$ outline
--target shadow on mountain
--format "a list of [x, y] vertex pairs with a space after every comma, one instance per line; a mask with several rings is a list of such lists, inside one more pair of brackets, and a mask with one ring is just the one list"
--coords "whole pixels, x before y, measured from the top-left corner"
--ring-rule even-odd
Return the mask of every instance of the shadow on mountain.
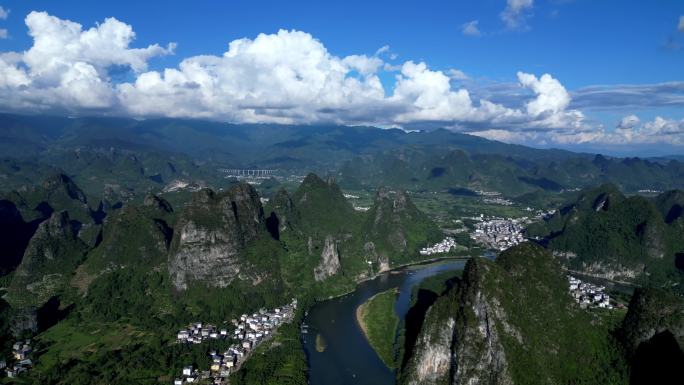
[[0, 259], [0, 275], [4, 275], [12, 271], [21, 263], [24, 252], [31, 238], [35, 232], [42, 218], [28, 223], [24, 222], [23, 218], [14, 203], [6, 200], [0, 200], [0, 252], [2, 256]]
[[683, 272], [684, 272], [684, 253], [677, 253], [675, 256], [675, 267], [679, 270]]
[[66, 318], [74, 307], [73, 303], [65, 308], [61, 308], [61, 303], [58, 297], [51, 297], [48, 301], [37, 310], [37, 322], [39, 331], [44, 331]]
[[478, 195], [477, 193], [469, 189], [465, 188], [459, 188], [450, 188], [448, 189], [448, 193], [455, 196], [472, 197], [477, 197]]
[[275, 212], [271, 212], [271, 213], [267, 219], [266, 217], [266, 226], [268, 231], [274, 240], [279, 240], [279, 228], [280, 222]]
[[634, 385], [651, 384], [681, 384], [681, 381], [684, 376], [684, 355], [675, 337], [671, 332], [666, 330], [653, 336], [650, 340], [641, 343], [637, 349], [633, 362], [630, 379], [630, 384]]
[[684, 208], [680, 205], [678, 205], [678, 204], [671, 207], [666, 216], [665, 221], [668, 224], [673, 222], [684, 215]]
[[537, 187], [538, 187], [544, 190], [555, 191], [559, 191], [563, 189], [563, 186], [549, 179], [545, 178], [534, 178], [522, 176], [517, 178], [524, 183]]
[[429, 179], [436, 178], [440, 177], [446, 174], [446, 169], [443, 167], [433, 167], [430, 172]]
[[417, 294], [417, 300], [414, 306], [411, 307], [407, 313], [404, 320], [405, 325], [404, 354], [401, 367], [405, 367], [408, 362], [425, 319], [425, 315], [428, 310], [434, 303], [437, 299], [438, 295], [430, 290], [420, 289]]

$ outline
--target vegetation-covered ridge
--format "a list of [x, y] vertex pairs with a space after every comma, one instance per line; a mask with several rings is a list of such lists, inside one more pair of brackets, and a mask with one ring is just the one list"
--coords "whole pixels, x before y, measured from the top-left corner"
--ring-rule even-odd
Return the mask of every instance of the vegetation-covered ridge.
[[498, 191], [510, 196], [539, 192], [554, 192], [611, 182], [628, 191], [645, 189], [662, 190], [684, 187], [684, 163], [674, 159], [617, 158], [551, 149], [543, 150], [508, 144], [442, 129], [410, 133], [373, 127], [352, 127], [328, 125], [311, 125], [227, 124], [219, 122], [183, 119], [149, 119], [144, 121], [115, 118], [78, 118], [40, 117], [0, 114], [0, 155], [0, 174], [4, 176], [2, 189], [15, 189], [60, 170], [69, 175], [90, 195], [104, 197], [113, 204], [151, 190], [159, 191], [180, 181], [201, 186], [225, 187], [228, 183], [216, 169], [225, 167], [315, 171], [340, 170], [340, 182], [347, 186], [364, 186], [375, 188], [384, 185], [411, 190], [444, 190], [453, 188]]
[[401, 382], [408, 384], [447, 384], [486, 383], [490, 384], [539, 383], [571, 384], [576, 383], [604, 384], [609, 383], [625, 383], [627, 374], [620, 348], [610, 333], [615, 323], [609, 314], [591, 314], [575, 306], [568, 293], [567, 280], [554, 258], [541, 247], [525, 242], [508, 250], [494, 262], [481, 258], [473, 258], [467, 263], [461, 282], [434, 302], [428, 311], [421, 331], [414, 346], [407, 352], [410, 356], [401, 373]]
[[[236, 184], [222, 191], [200, 190], [176, 208], [161, 196], [152, 195], [117, 206], [90, 207], [91, 201], [72, 179], [61, 174], [32, 189], [11, 193], [2, 203], [1, 225], [21, 230], [24, 239], [0, 238], [15, 254], [11, 263], [3, 264], [9, 303], [3, 311], [4, 342], [20, 336], [35, 335], [34, 369], [23, 379], [50, 384], [134, 383], [151, 384], [171, 378], [184, 363], [206, 366], [208, 346], [173, 347], [175, 329], [195, 320], [219, 324], [262, 307], [275, 308], [297, 296], [304, 309], [311, 300], [348, 291], [359, 280], [382, 268], [379, 256], [367, 263], [371, 251], [383, 256], [385, 268], [421, 258], [414, 251], [437, 234], [435, 225], [411, 203], [403, 191], [381, 196], [373, 207], [373, 221], [368, 220], [369, 213], [355, 211], [333, 179], [323, 180], [311, 173], [292, 194], [281, 189], [264, 209], [258, 192], [248, 184]], [[303, 383], [306, 367], [295, 325], [283, 327], [276, 338], [248, 361], [234, 379], [238, 383]], [[392, 228], [386, 221], [399, 228], [398, 233], [389, 234], [382, 229], [368, 235], [366, 225], [378, 229]], [[123, 361], [122, 367], [106, 364], [107, 360]], [[88, 374], [99, 367], [96, 378]], [[134, 364], [149, 360], [148, 366]], [[102, 336], [95, 343], [91, 336]]]
[[554, 216], [545, 222], [529, 229], [529, 235], [540, 237], [568, 268], [588, 274], [611, 279], [664, 287], [684, 287], [684, 210], [684, 193], [678, 190], [668, 191], [652, 198], [640, 196], [626, 196], [614, 185], [609, 184], [582, 191], [578, 199], [557, 210]]

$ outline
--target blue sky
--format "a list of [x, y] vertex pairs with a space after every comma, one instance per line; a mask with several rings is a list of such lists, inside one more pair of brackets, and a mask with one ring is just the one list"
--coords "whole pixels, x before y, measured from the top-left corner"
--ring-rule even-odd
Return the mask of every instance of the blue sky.
[[[371, 74], [362, 74], [365, 92], [372, 92], [372, 76], [380, 80], [387, 98], [369, 110], [384, 117], [371, 119], [364, 116], [334, 115], [329, 119], [344, 124], [365, 123], [414, 127], [439, 125], [501, 140], [540, 146], [578, 147], [604, 144], [637, 151], [665, 147], [669, 151], [679, 151], [684, 143], [679, 132], [684, 130], [684, 27], [679, 26], [684, 10], [684, 1], [551, 0], [415, 1], [372, 2], [354, 0], [334, 3], [315, 1], [215, 1], [115, 2], [0, 0], [0, 6], [9, 13], [0, 23], [7, 36], [0, 40], [0, 53], [24, 52], [34, 45], [24, 19], [33, 11], [45, 11], [49, 16], [81, 24], [84, 31], [111, 17], [131, 27], [136, 36], [125, 48], [143, 48], [155, 44], [176, 43], [175, 49], [146, 56], [144, 68], [131, 69], [127, 59], [121, 62], [122, 71], [111, 71], [114, 60], [102, 64], [106, 74], [93, 64], [101, 79], [117, 89], [117, 83], [133, 83], [142, 73], [177, 67], [182, 60], [203, 55], [223, 56], [230, 42], [244, 37], [255, 43], [258, 34], [275, 35], [280, 29], [302, 31], [321, 44], [327, 54], [342, 59], [354, 54], [383, 60]], [[318, 112], [345, 108], [339, 97], [315, 110], [272, 115], [273, 105], [245, 114], [203, 104], [184, 115], [237, 121], [316, 122], [326, 120]], [[41, 91], [40, 105], [48, 111], [88, 114], [97, 113], [145, 116], [170, 115], [161, 110], [135, 110], [126, 106], [121, 95], [107, 96], [109, 103], [59, 105]], [[12, 64], [26, 72], [34, 88], [46, 81], [36, 78], [38, 71], [21, 60]], [[464, 112], [458, 92], [461, 88], [467, 90], [476, 110]], [[568, 94], [568, 99], [530, 110], [529, 102], [565, 97], [558, 85]], [[481, 111], [480, 96], [509, 110]], [[272, 102], [293, 100], [291, 87], [283, 85], [284, 94], [272, 97]], [[438, 93], [443, 85], [433, 74], [450, 75], [448, 92]], [[633, 114], [638, 118], [638, 123], [616, 129], [620, 122]], [[243, 99], [230, 99], [246, 93], [231, 91], [228, 103], [248, 103]], [[352, 110], [369, 96], [346, 100]], [[404, 93], [394, 95], [398, 78], [404, 79]], [[427, 65], [419, 69], [401, 68], [408, 61]], [[519, 72], [536, 77], [522, 86]], [[20, 109], [35, 102], [37, 95], [29, 101], [5, 109]], [[298, 41], [295, 49], [310, 50], [310, 42]], [[359, 69], [351, 64], [345, 76], [357, 76]], [[451, 101], [446, 105], [436, 105], [439, 94]], [[20, 93], [5, 90], [7, 100]], [[549, 74], [553, 81], [542, 82], [542, 74]], [[90, 59], [81, 55], [77, 59], [88, 64]], [[375, 54], [384, 45], [390, 48]], [[261, 93], [250, 88], [248, 94]], [[504, 113], [508, 118], [494, 118]], [[262, 72], [273, 68], [259, 67]]]

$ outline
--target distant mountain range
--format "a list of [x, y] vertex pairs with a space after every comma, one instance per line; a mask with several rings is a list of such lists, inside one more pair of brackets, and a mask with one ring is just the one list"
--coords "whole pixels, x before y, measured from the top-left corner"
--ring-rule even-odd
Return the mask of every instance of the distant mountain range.
[[662, 190], [684, 187], [684, 165], [679, 158], [617, 158], [552, 149], [537, 149], [487, 140], [479, 137], [442, 130], [408, 133], [401, 130], [366, 127], [272, 125], [237, 125], [197, 120], [165, 119], [138, 120], [115, 118], [53, 118], [2, 114], [0, 118], [0, 175], [5, 181], [4, 189], [17, 188], [31, 180], [29, 175], [36, 174], [46, 176], [58, 169], [69, 175], [87, 192], [100, 197], [104, 192], [122, 195], [161, 188], [177, 179], [187, 179], [217, 186], [225, 182], [215, 170], [220, 167], [277, 169], [286, 172], [313, 172], [335, 175], [342, 186], [366, 185], [371, 188], [387, 185], [413, 190], [462, 188], [499, 191], [511, 197], [534, 192], [581, 188], [608, 182], [618, 185], [623, 191]]

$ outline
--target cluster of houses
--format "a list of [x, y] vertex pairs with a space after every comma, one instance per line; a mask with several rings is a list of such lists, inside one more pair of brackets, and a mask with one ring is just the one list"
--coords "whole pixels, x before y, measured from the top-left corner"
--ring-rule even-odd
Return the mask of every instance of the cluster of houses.
[[185, 343], [191, 343], [200, 344], [206, 340], [211, 339], [224, 339], [228, 337], [228, 329], [224, 328], [219, 330], [214, 325], [198, 322], [190, 324], [187, 328], [178, 331], [177, 338], [178, 342]]
[[457, 245], [456, 241], [451, 237], [446, 237], [445, 239], [436, 244], [431, 246], [427, 246], [419, 250], [420, 255], [430, 255], [449, 252], [451, 249], [456, 247]]
[[32, 352], [31, 342], [30, 340], [18, 341], [13, 344], [12, 351], [13, 358], [16, 360], [15, 364], [8, 368], [6, 361], [0, 361], [0, 369], [5, 369], [7, 377], [14, 378], [30, 370], [33, 364], [31, 359], [29, 357]]
[[511, 206], [515, 203], [514, 202], [508, 199], [503, 198], [499, 197], [495, 197], [493, 198], [485, 198], [484, 197], [483, 202], [487, 204], [500, 205], [507, 206]]
[[221, 354], [214, 350], [210, 351], [211, 364], [209, 372], [200, 372], [191, 366], [183, 368], [183, 376], [174, 380], [174, 385], [182, 385], [194, 383], [200, 380], [208, 379], [214, 385], [226, 384], [231, 373], [238, 370], [240, 366], [248, 357], [250, 352], [254, 350], [258, 345], [270, 337], [280, 325], [292, 321], [297, 305], [297, 300], [293, 299], [291, 303], [282, 307], [271, 310], [263, 309], [251, 315], [244, 314], [238, 319], [230, 320], [234, 330], [230, 334], [226, 328], [218, 330], [212, 325], [204, 325], [200, 323], [193, 323], [186, 329], [181, 330], [178, 334], [178, 343], [201, 343], [207, 339], [229, 339], [235, 342]]
[[480, 221], [475, 224], [475, 230], [471, 235], [472, 239], [490, 249], [502, 251], [523, 242], [525, 238], [523, 234], [524, 226], [528, 221], [527, 217], [517, 218], [485, 218], [482, 214], [479, 219]]
[[475, 191], [479, 196], [488, 197], [494, 197], [502, 195], [500, 194], [502, 193], [495, 191], [491, 191], [477, 190]]
[[605, 291], [605, 287], [596, 285], [582, 281], [575, 277], [568, 275], [569, 289], [571, 295], [580, 306], [584, 308], [589, 307], [596, 307], [600, 308], [613, 309], [613, 306], [610, 302], [610, 297]]

